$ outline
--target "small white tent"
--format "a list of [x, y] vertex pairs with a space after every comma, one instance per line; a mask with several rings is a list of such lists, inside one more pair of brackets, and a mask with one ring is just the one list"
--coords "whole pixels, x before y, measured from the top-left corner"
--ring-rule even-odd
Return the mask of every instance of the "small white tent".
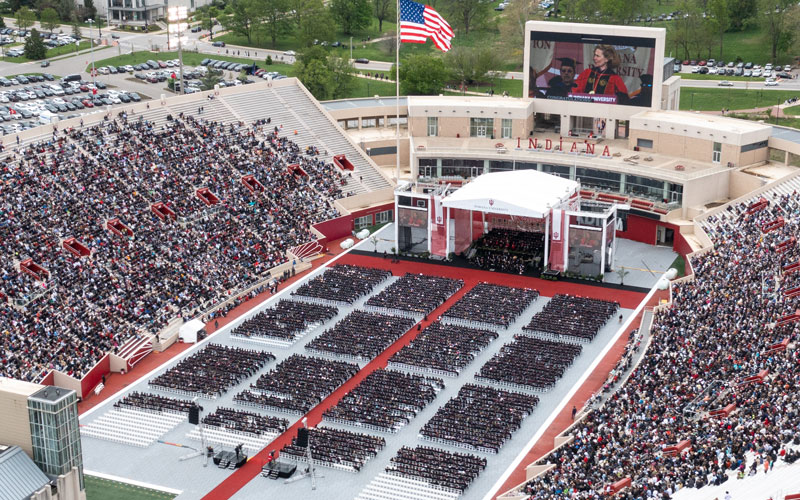
[[184, 342], [189, 343], [197, 343], [197, 333], [204, 328], [205, 324], [199, 319], [195, 318], [187, 322], [180, 327], [179, 334], [180, 339]]

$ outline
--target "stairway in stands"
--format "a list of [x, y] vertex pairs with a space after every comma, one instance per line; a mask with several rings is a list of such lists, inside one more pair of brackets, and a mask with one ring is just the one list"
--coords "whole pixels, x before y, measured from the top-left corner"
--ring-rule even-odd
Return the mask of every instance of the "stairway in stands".
[[344, 135], [298, 85], [278, 87], [273, 89], [276, 94], [280, 96], [295, 113], [302, 117], [308, 126], [325, 144], [329, 154], [345, 154], [355, 167], [353, 174], [354, 178], [362, 177], [362, 184], [369, 192], [390, 187], [390, 183], [366, 159], [363, 152], [350, 142]]

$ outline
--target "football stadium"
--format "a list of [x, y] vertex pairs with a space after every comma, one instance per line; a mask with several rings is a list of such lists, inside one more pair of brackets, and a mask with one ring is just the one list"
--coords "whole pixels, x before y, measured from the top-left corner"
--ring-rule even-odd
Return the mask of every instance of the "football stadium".
[[524, 98], [491, 95], [381, 97], [318, 102], [296, 77], [127, 104], [22, 132], [2, 150], [3, 279], [0, 283], [1, 377], [0, 470], [12, 471], [24, 498], [66, 498], [85, 498], [84, 478], [111, 480], [187, 499], [536, 500], [565, 498], [800, 499], [800, 411], [798, 337], [800, 187], [800, 130], [719, 115], [680, 111], [680, 79], [666, 55], [664, 29], [531, 21], [524, 28]]

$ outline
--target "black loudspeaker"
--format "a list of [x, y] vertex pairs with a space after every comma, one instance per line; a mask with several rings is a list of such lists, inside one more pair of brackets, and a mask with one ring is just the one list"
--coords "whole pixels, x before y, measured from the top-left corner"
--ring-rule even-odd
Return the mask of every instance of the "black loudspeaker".
[[194, 405], [190, 407], [189, 411], [189, 415], [188, 419], [190, 424], [197, 425], [199, 424], [199, 407], [195, 405]]
[[309, 432], [307, 428], [303, 427], [298, 429], [297, 438], [297, 447], [308, 447], [308, 436]]

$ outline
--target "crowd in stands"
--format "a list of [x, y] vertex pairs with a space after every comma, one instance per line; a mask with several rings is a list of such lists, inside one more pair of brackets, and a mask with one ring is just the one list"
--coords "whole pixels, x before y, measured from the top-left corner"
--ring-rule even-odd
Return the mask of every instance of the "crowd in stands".
[[[96, 125], [55, 131], [52, 138], [3, 154], [0, 238], [4, 243], [5, 258], [0, 264], [0, 299], [7, 298], [25, 309], [0, 304], [0, 351], [5, 353], [0, 375], [36, 381], [53, 368], [79, 378], [107, 352], [114, 352], [135, 335], [158, 332], [174, 318], [190, 317], [267, 277], [270, 268], [286, 261], [286, 249], [313, 240], [309, 225], [337, 215], [332, 202], [343, 195], [342, 186], [347, 182], [337, 169], [316, 157], [299, 154], [295, 144], [260, 127], [236, 123], [227, 125], [180, 116], [162, 125], [124, 114]], [[60, 240], [72, 236], [92, 251], [92, 259], [79, 258], [61, 248]], [[47, 271], [38, 279], [19, 270], [15, 263], [29, 258]], [[163, 201], [178, 217], [163, 221], [151, 211], [151, 204]], [[103, 224], [114, 217], [132, 230], [133, 236], [113, 234]], [[194, 193], [200, 186], [208, 188], [221, 202], [209, 208]], [[267, 188], [254, 195], [239, 179], [248, 173]], [[288, 175], [286, 162], [299, 163], [308, 176]]]
[[[327, 427], [317, 427], [309, 430], [309, 444], [311, 448], [312, 459], [314, 463], [333, 467], [341, 467], [358, 472], [367, 461], [376, 456], [379, 451], [385, 447], [385, 438]], [[308, 448], [297, 446], [297, 438], [293, 438], [292, 443], [283, 448], [281, 454], [290, 456], [299, 460], [304, 460]]]
[[408, 273], [378, 294], [370, 298], [366, 303], [368, 307], [393, 310], [410, 315], [426, 315], [442, 304], [463, 286], [463, 280], [458, 280], [428, 275]]
[[325, 412], [324, 418], [328, 420], [390, 432], [395, 432], [408, 423], [426, 406], [434, 399], [438, 391], [445, 386], [441, 379], [406, 374], [398, 371], [379, 369], [367, 376], [360, 384], [341, 399], [338, 404]]
[[524, 329], [548, 334], [556, 338], [564, 340], [591, 341], [605, 324], [619, 310], [619, 303], [600, 299], [581, 297], [563, 294], [557, 294], [546, 304], [543, 310], [536, 314]]
[[190, 408], [195, 404], [191, 401], [177, 399], [154, 394], [135, 391], [129, 394], [122, 399], [114, 403], [114, 408], [125, 408], [157, 412], [182, 413], [189, 413]]
[[452, 452], [425, 446], [418, 446], [414, 448], [403, 446], [393, 458], [386, 470], [387, 472], [420, 480], [430, 484], [463, 493], [479, 474], [486, 468], [487, 459], [469, 454]]
[[493, 228], [474, 243], [469, 253], [471, 262], [475, 265], [484, 269], [497, 270], [510, 273], [523, 274], [528, 266], [538, 264], [544, 256], [544, 233], [522, 231], [497, 228]]
[[315, 338], [306, 345], [306, 349], [312, 352], [325, 352], [347, 357], [367, 360], [375, 357], [411, 328], [415, 322], [411, 318], [354, 310], [334, 326]]
[[447, 310], [443, 318], [449, 322], [455, 322], [469, 326], [480, 326], [480, 323], [508, 327], [539, 295], [538, 290], [509, 287], [482, 282], [473, 287], [470, 291]]
[[203, 417], [202, 421], [205, 426], [217, 427], [239, 432], [247, 433], [258, 436], [265, 434], [275, 434], [283, 432], [287, 429], [289, 424], [288, 420], [284, 418], [274, 417], [252, 412], [228, 408], [220, 407], [212, 413]]
[[286, 340], [293, 340], [310, 326], [323, 323], [335, 317], [339, 310], [335, 307], [300, 302], [291, 300], [280, 300], [276, 306], [262, 311], [242, 323], [231, 332], [231, 336], [254, 337], [271, 337]]
[[418, 369], [448, 376], [458, 376], [461, 370], [473, 361], [476, 354], [483, 350], [489, 343], [498, 338], [498, 334], [490, 330], [470, 328], [457, 325], [447, 324], [437, 321], [430, 325], [423, 331], [408, 345], [404, 347], [389, 359], [390, 365], [397, 365], [405, 368]]
[[340, 361], [333, 361], [315, 357], [309, 357], [295, 354], [280, 363], [277, 367], [262, 375], [250, 388], [236, 395], [233, 400], [240, 404], [272, 409], [279, 411], [297, 414], [303, 414], [316, 405], [326, 396], [358, 372], [359, 368], [357, 364]]
[[[797, 299], [773, 292], [782, 267], [800, 259], [800, 248], [794, 243], [786, 252], [777, 251], [778, 245], [798, 233], [796, 216], [800, 211], [797, 192], [780, 195], [766, 194], [770, 205], [747, 215], [748, 203], [735, 204], [707, 221], [714, 248], [691, 259], [695, 280], [672, 285], [672, 304], [655, 315], [650, 346], [625, 383], [615, 390], [602, 407], [588, 413], [573, 431], [574, 440], [544, 459], [556, 467], [526, 483], [524, 490], [534, 500], [598, 498], [605, 495], [609, 484], [629, 476], [633, 483], [614, 498], [669, 498], [678, 490], [728, 482], [733, 492], [737, 478], [770, 473], [774, 465], [796, 461], [800, 442], [800, 393], [796, 389], [800, 380], [800, 351], [771, 348], [783, 340], [798, 342], [798, 323], [774, 326], [779, 319], [798, 310]], [[689, 439], [690, 447], [679, 456], [663, 454], [664, 447]], [[785, 218], [784, 226], [764, 233], [761, 226], [781, 216]], [[768, 374], [763, 383], [741, 383], [746, 379], [767, 369]], [[732, 414], [710, 414], [731, 404], [736, 405]]]
[[369, 294], [377, 285], [391, 276], [391, 271], [350, 265], [337, 265], [328, 269], [321, 275], [299, 287], [293, 294], [301, 297], [312, 298], [334, 304], [341, 303], [352, 304], [359, 299]]
[[252, 376], [269, 361], [274, 360], [275, 356], [268, 352], [231, 347], [214, 344], [210, 344], [198, 352], [183, 360], [163, 374], [149, 381], [149, 385], [165, 390], [190, 395], [199, 395], [205, 397], [217, 397], [225, 393], [227, 389], [239, 383], [246, 378]]
[[513, 342], [507, 344], [484, 365], [476, 376], [480, 380], [486, 380], [513, 386], [521, 386], [529, 389], [548, 390], [552, 388], [582, 351], [582, 347], [576, 344], [562, 343], [534, 338], [523, 335], [515, 335]]
[[420, 431], [421, 435], [428, 439], [453, 445], [490, 453], [497, 453], [502, 446], [520, 426], [524, 418], [530, 414], [538, 403], [538, 397], [516, 392], [512, 392], [475, 384], [467, 384], [462, 387], [457, 396], [449, 400]]

